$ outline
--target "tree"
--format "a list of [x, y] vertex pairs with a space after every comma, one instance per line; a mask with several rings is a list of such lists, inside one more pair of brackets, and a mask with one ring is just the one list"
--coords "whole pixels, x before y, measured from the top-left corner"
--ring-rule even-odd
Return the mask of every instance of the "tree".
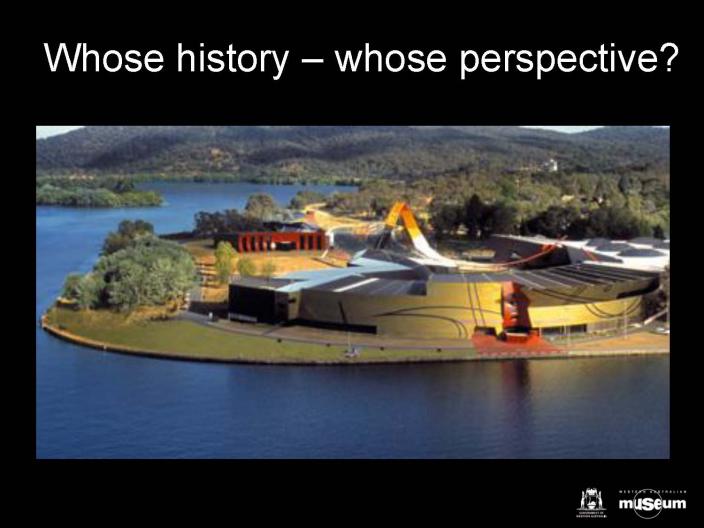
[[154, 206], [162, 204], [162, 197], [157, 192], [136, 190], [131, 180], [107, 178], [98, 178], [94, 180], [73, 180], [66, 178], [51, 178], [47, 180], [38, 177], [36, 189], [36, 205], [59, 205], [79, 207], [118, 207], [141, 206]]
[[80, 283], [83, 275], [75, 273], [71, 273], [65, 279], [62, 291], [62, 297], [73, 300], [77, 299], [79, 293], [80, 287]]
[[481, 199], [477, 194], [473, 194], [469, 200], [465, 204], [463, 222], [467, 230], [468, 237], [475, 240], [480, 238], [482, 235], [481, 229], [482, 225], [482, 218], [485, 211], [485, 207]]
[[393, 205], [396, 200], [392, 196], [388, 195], [382, 196], [377, 196], [372, 199], [370, 203], [370, 208], [372, 212], [376, 217], [381, 218], [386, 216], [389, 212]]
[[652, 230], [646, 221], [640, 219], [630, 211], [628, 209], [610, 207], [597, 210], [590, 217], [590, 226], [594, 232], [601, 233], [593, 236], [605, 236], [616, 239], [628, 239], [640, 236], [652, 236]]
[[229, 209], [221, 212], [199, 212], [194, 216], [195, 224], [194, 232], [197, 236], [204, 237], [216, 237], [230, 234], [242, 231], [260, 231], [264, 230], [264, 225], [261, 220], [250, 216], [241, 214], [235, 209]]
[[456, 231], [462, 223], [463, 209], [461, 205], [433, 202], [431, 208], [431, 213], [430, 221], [434, 229], [437, 236], [442, 236], [450, 234]]
[[248, 257], [243, 257], [237, 260], [237, 270], [241, 277], [251, 276], [256, 274], [256, 266], [252, 259]]
[[233, 260], [236, 255], [236, 253], [233, 247], [229, 242], [222, 241], [218, 243], [215, 253], [216, 260], [215, 264], [216, 274], [220, 284], [224, 284], [228, 282], [233, 270]]
[[96, 299], [94, 306], [105, 306], [123, 311], [129, 311], [139, 306], [147, 306], [162, 305], [182, 297], [195, 283], [196, 275], [195, 263], [189, 253], [178, 244], [160, 239], [152, 235], [146, 235], [135, 240], [125, 248], [101, 257], [92, 272], [82, 279], [81, 286], [88, 292], [92, 291], [96, 294], [91, 296], [86, 293], [87, 298]]
[[603, 207], [590, 212], [585, 218], [579, 218], [572, 222], [567, 231], [569, 237], [577, 239], [601, 237], [626, 240], [641, 236], [652, 236], [653, 232], [652, 228], [645, 219], [640, 218], [627, 209], [616, 207]]
[[612, 191], [609, 187], [607, 177], [603, 176], [600, 176], [597, 181], [594, 191], [593, 195], [593, 199], [599, 204], [605, 203], [609, 198]]
[[621, 176], [618, 183], [619, 190], [625, 195], [628, 194], [638, 194], [642, 189], [642, 183], [640, 179], [635, 175], [626, 173]]
[[566, 233], [568, 238], [574, 240], [580, 240], [590, 238], [601, 237], [606, 235], [596, 233], [590, 225], [588, 217], [578, 218], [573, 221], [568, 228]]
[[66, 279], [63, 291], [62, 296], [68, 299], [74, 300], [80, 309], [88, 309], [96, 307], [100, 305], [102, 291], [105, 285], [101, 277], [92, 273], [83, 275], [77, 274], [70, 274]]
[[125, 220], [119, 223], [117, 232], [110, 232], [103, 243], [102, 255], [109, 255], [127, 247], [131, 243], [138, 238], [149, 235], [153, 235], [154, 231], [153, 225], [147, 221], [141, 220], [129, 221], [131, 220]]
[[118, 178], [112, 187], [112, 190], [117, 193], [122, 193], [135, 191], [135, 185], [133, 180], [128, 178]]
[[108, 304], [121, 311], [131, 311], [139, 306], [148, 304], [147, 299], [146, 283], [148, 276], [145, 266], [125, 255], [124, 260], [116, 260], [111, 263], [113, 265], [105, 270], [105, 275], [114, 277], [114, 280], [107, 282], [107, 288]]
[[528, 234], [535, 235], [541, 235], [553, 238], [559, 238], [567, 234], [570, 227], [579, 217], [579, 212], [575, 209], [571, 207], [551, 206], [541, 213], [525, 222], [525, 230]]
[[515, 208], [500, 202], [486, 207], [481, 219], [481, 232], [482, 238], [486, 238], [494, 234], [515, 234], [517, 230], [517, 212]]
[[264, 193], [255, 193], [250, 195], [245, 207], [245, 212], [247, 216], [262, 220], [268, 220], [274, 217], [279, 210], [279, 206], [278, 205], [271, 195]]
[[273, 260], [269, 260], [264, 262], [262, 266], [260, 271], [261, 275], [268, 279], [272, 278], [277, 271], [277, 267]]

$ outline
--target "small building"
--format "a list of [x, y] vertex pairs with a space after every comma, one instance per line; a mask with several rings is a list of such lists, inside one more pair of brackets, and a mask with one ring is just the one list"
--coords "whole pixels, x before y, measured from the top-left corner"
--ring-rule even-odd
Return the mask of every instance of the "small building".
[[266, 230], [258, 231], [244, 231], [216, 236], [214, 241], [216, 246], [220, 241], [230, 242], [235, 250], [241, 253], [252, 252], [285, 251], [318, 250], [324, 250], [328, 248], [329, 244], [326, 232], [315, 225], [305, 222], [269, 222], [265, 224]]
[[543, 169], [548, 172], [556, 172], [559, 170], [558, 163], [554, 158], [550, 158], [550, 159], [546, 161], [543, 165]]

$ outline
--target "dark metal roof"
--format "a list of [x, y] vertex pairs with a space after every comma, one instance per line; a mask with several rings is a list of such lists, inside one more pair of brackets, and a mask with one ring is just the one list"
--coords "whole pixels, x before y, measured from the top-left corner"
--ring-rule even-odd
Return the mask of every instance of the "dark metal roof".
[[421, 267], [416, 267], [411, 269], [383, 271], [368, 273], [364, 273], [365, 276], [387, 279], [408, 280], [414, 280], [427, 279], [431, 274], [428, 270]]
[[610, 256], [597, 254], [592, 253], [582, 249], [566, 246], [565, 248], [567, 252], [569, 259], [569, 263], [578, 263], [588, 261], [607, 261], [620, 262], [619, 260], [614, 258]]
[[655, 275], [651, 272], [647, 272], [638, 270], [633, 270], [622, 268], [618, 268], [594, 265], [589, 267], [585, 268], [585, 272], [598, 275], [598, 276], [610, 279], [614, 281], [623, 281], [638, 280], [651, 278]]
[[627, 243], [622, 243], [610, 242], [605, 244], [600, 245], [595, 248], [595, 251], [608, 252], [617, 252], [626, 250], [634, 248]]
[[631, 281], [656, 278], [658, 274], [654, 272], [602, 265], [595, 263], [578, 263], [574, 264], [541, 269], [525, 270], [512, 270], [500, 272], [440, 274], [434, 274], [429, 281], [436, 282], [467, 283], [486, 282], [507, 282], [514, 281], [530, 288], [544, 288], [567, 287], [590, 285], [603, 285], [626, 281]]
[[[659, 273], [606, 265], [593, 260], [577, 261], [573, 263], [543, 268], [527, 269], [515, 269], [511, 268], [499, 271], [467, 273], [452, 269], [422, 265], [403, 256], [384, 250], [370, 250], [364, 253], [365, 258], [402, 264], [406, 269], [378, 271], [361, 266], [348, 268], [350, 274], [308, 287], [312, 291], [319, 291], [360, 295], [426, 295], [428, 282], [454, 284], [491, 282], [495, 283], [514, 282], [532, 290], [597, 286], [606, 286], [617, 283], [656, 279]], [[290, 284], [294, 280], [278, 279], [245, 278], [240, 280], [240, 284], [272, 288]], [[585, 251], [575, 250], [577, 254], [589, 256]], [[642, 253], [654, 250], [633, 250]], [[617, 260], [610, 257], [598, 260]]]
[[423, 280], [412, 280], [390, 279], [362, 276], [356, 275], [351, 277], [347, 277], [309, 288], [310, 290], [317, 291], [335, 292], [337, 290], [343, 290], [338, 293], [358, 294], [365, 295], [424, 295], [426, 292], [426, 282]]
[[512, 279], [521, 284], [531, 289], [543, 288], [568, 287], [590, 285], [606, 285], [620, 282], [655, 279], [659, 274], [652, 272], [592, 264], [573, 264], [575, 265], [561, 266], [547, 269], [516, 272]]
[[658, 243], [662, 241], [663, 240], [651, 237], [637, 237], [630, 240], [629, 241], [629, 242], [637, 244], [648, 245], [653, 245]]
[[238, 286], [256, 288], [264, 288], [275, 289], [296, 282], [294, 279], [276, 278], [250, 277], [239, 277], [232, 280], [230, 284], [234, 286]]
[[663, 252], [652, 249], [642, 249], [634, 248], [618, 253], [619, 256], [628, 257], [647, 257], [666, 256]]
[[455, 283], [491, 282], [506, 282], [514, 280], [519, 272], [507, 271], [502, 272], [468, 273], [439, 273], [433, 274], [430, 278], [430, 282]]
[[314, 286], [308, 289], [315, 290], [332, 291], [359, 283], [370, 278], [360, 274], [354, 274], [356, 275], [347, 276]]
[[596, 247], [610, 242], [611, 241], [605, 238], [592, 238], [594, 239], [590, 239], [586, 245], [586, 246], [591, 247]]
[[364, 284], [350, 291], [357, 294], [380, 295], [409, 295], [416, 281], [396, 280], [385, 280], [381, 279], [370, 283]]

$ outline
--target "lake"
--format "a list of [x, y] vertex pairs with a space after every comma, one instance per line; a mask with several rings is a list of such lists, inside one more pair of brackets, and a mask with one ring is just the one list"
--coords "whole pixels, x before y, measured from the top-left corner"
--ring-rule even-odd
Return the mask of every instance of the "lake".
[[[669, 356], [403, 365], [314, 367], [219, 365], [123, 356], [82, 348], [53, 338], [36, 327], [36, 454], [38, 458], [454, 458], [669, 458]], [[159, 234], [192, 229], [194, 213], [243, 207], [250, 192], [269, 192], [283, 205], [302, 187], [246, 184], [154, 183], [142, 186], [162, 191], [168, 205], [158, 208], [130, 209], [77, 209], [36, 207], [36, 319], [47, 309], [59, 293], [67, 273], [90, 271], [105, 237], [121, 220], [142, 218], [153, 223]], [[307, 186], [325, 193], [341, 188], [330, 186]]]

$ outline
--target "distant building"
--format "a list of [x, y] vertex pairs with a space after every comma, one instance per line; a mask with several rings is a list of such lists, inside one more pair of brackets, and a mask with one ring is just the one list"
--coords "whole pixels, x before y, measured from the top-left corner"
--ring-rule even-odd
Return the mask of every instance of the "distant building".
[[543, 164], [543, 170], [547, 171], [548, 172], [557, 172], [558, 170], [558, 164], [556, 160], [552, 158], [551, 158]]
[[265, 222], [266, 231], [243, 231], [218, 235], [214, 239], [215, 245], [222, 241], [230, 242], [234, 249], [241, 253], [248, 252], [257, 252], [303, 250], [322, 250], [327, 249], [329, 245], [326, 232], [310, 221], [310, 216], [306, 216], [303, 220], [291, 222]]

